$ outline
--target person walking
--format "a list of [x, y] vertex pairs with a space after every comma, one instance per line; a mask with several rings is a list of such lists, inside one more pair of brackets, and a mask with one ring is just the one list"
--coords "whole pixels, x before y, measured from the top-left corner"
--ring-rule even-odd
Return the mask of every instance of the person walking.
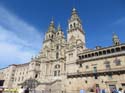
[[124, 93], [122, 91], [122, 87], [121, 89], [120, 87], [118, 93]]
[[106, 89], [101, 89], [101, 93], [106, 93], [105, 90]]
[[112, 93], [118, 93], [118, 90], [115, 88], [113, 88]]

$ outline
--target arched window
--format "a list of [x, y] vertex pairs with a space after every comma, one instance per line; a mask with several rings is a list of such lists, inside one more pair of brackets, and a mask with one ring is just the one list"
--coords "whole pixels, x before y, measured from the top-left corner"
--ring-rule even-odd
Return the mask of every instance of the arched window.
[[106, 54], [106, 51], [104, 49], [103, 54]]
[[58, 63], [56, 66], [55, 64], [54, 71], [54, 76], [60, 76], [60, 65]]
[[70, 29], [72, 29], [72, 24], [70, 24]]
[[116, 47], [116, 51], [119, 52], [120, 50], [119, 46], [117, 49]]
[[38, 76], [38, 74], [36, 74], [35, 77], [36, 79]]
[[114, 61], [114, 63], [117, 65], [115, 66], [120, 66], [121, 64], [121, 60], [116, 58]]
[[57, 45], [56, 49], [58, 50], [59, 49], [59, 45]]
[[108, 50], [107, 49], [107, 53], [110, 53], [112, 51]]
[[59, 32], [56, 34], [59, 35]]
[[55, 65], [55, 69], [59, 69], [60, 67], [59, 63], [58, 65]]
[[79, 64], [80, 69], [82, 66], [82, 64]]
[[24, 79], [24, 77], [22, 77], [22, 82]]
[[57, 51], [56, 55], [56, 59], [60, 58], [59, 57], [59, 53]]
[[82, 56], [79, 56], [80, 61], [82, 58]]
[[73, 23], [75, 29], [76, 25], [74, 22], [74, 25]]
[[95, 56], [98, 56], [98, 52], [95, 52]]
[[111, 52], [114, 53], [115, 51], [115, 49], [111, 49]]
[[53, 34], [51, 37], [53, 38]]
[[57, 76], [57, 71], [54, 71], [54, 76]]

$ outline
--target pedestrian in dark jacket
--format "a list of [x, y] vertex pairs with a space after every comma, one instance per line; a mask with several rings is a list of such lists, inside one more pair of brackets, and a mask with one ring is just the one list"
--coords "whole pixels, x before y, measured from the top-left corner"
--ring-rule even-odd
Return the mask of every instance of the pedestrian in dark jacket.
[[113, 88], [112, 93], [118, 93], [118, 92], [116, 88]]
[[25, 91], [25, 93], [29, 93], [29, 88], [26, 88]]

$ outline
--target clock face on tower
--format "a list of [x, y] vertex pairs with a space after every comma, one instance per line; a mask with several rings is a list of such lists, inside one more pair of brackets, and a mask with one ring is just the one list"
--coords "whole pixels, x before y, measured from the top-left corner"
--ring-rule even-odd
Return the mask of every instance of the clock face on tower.
[[79, 38], [76, 42], [77, 46], [78, 45], [83, 43]]

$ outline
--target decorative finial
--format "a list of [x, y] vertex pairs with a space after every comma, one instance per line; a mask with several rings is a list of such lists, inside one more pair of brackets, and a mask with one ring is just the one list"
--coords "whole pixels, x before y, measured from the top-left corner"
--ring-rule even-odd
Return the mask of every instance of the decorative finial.
[[55, 31], [55, 27], [53, 17], [52, 17], [49, 27], [48, 31], [51, 31], [49, 32], [54, 31]]
[[113, 33], [113, 38], [116, 38], [117, 40], [118, 37], [114, 31]]
[[73, 8], [72, 11], [72, 15], [77, 13], [76, 8]]
[[73, 8], [72, 11], [76, 11], [76, 8]]
[[58, 31], [59, 31], [63, 30], [61, 28], [61, 26], [62, 25], [58, 24], [58, 29], [57, 27]]
[[53, 24], [54, 24], [54, 19], [53, 16], [50, 23]]

